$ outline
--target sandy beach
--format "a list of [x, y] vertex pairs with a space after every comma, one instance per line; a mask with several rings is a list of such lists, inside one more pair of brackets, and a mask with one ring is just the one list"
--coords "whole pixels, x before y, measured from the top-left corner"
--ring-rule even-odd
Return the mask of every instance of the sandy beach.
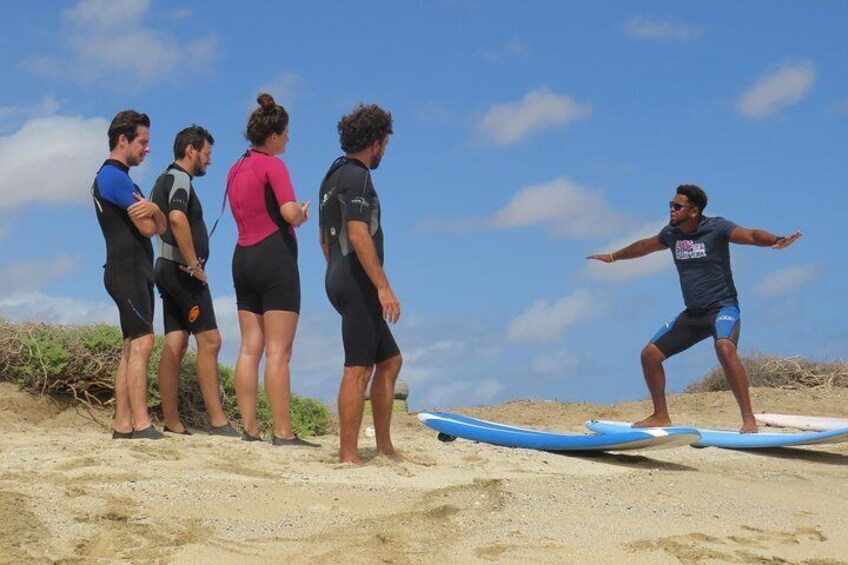
[[[848, 563], [848, 444], [755, 452], [687, 448], [619, 454], [563, 455], [498, 447], [459, 440], [444, 445], [412, 415], [395, 414], [396, 444], [408, 460], [401, 463], [373, 458], [373, 438], [360, 440], [370, 465], [360, 469], [336, 464], [338, 436], [321, 436], [319, 449], [287, 449], [199, 435], [157, 441], [111, 441], [105, 429], [83, 409], [66, 409], [0, 383], [0, 561], [4, 563], [418, 563], [803, 563], [813, 565]], [[584, 433], [583, 422], [588, 418], [634, 419], [647, 413], [648, 402], [608, 405], [520, 401], [492, 407], [462, 409], [464, 413], [512, 424]], [[823, 392], [752, 389], [754, 405], [759, 410], [845, 416], [848, 400], [845, 389]], [[669, 404], [677, 423], [735, 428], [738, 424], [735, 402], [729, 392], [673, 395]]]

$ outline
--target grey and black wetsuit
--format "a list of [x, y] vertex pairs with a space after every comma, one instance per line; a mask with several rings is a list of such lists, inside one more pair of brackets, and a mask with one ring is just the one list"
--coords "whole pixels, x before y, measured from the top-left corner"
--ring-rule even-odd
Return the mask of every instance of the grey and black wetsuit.
[[118, 307], [123, 338], [134, 339], [153, 332], [153, 249], [150, 239], [141, 234], [130, 219], [126, 209], [136, 202], [133, 193], [144, 195], [128, 176], [129, 168], [119, 161], [108, 159], [97, 173], [92, 189], [92, 195], [98, 220], [106, 243], [106, 263], [104, 267], [104, 283], [107, 291]]
[[209, 237], [203, 217], [202, 205], [191, 184], [191, 175], [176, 164], [172, 164], [159, 176], [151, 190], [150, 197], [159, 207], [168, 219], [167, 229], [159, 238], [159, 254], [155, 266], [155, 281], [162, 298], [165, 332], [186, 331], [195, 334], [217, 328], [211, 293], [207, 285], [179, 268], [188, 264], [180, 251], [172, 230], [169, 215], [174, 210], [183, 212], [186, 216], [190, 227], [195, 253], [199, 260], [209, 260]]
[[381, 264], [384, 260], [380, 207], [380, 203], [372, 182], [369, 169], [360, 161], [339, 158], [333, 164], [323, 180], [319, 196], [319, 221], [325, 242], [329, 244], [329, 256], [325, 280], [325, 287], [329, 300], [342, 317], [342, 331], [345, 353], [345, 366], [372, 366], [399, 354], [399, 349], [385, 320], [376, 289], [361, 264], [350, 241], [347, 228], [348, 221], [363, 222], [367, 224]]

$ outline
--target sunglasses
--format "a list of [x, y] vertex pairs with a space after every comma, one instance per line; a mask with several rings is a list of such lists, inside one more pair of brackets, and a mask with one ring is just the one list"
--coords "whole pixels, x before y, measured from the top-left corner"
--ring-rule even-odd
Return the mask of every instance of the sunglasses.
[[673, 201], [669, 201], [669, 207], [675, 211], [679, 212], [680, 211], [685, 208], [692, 208], [696, 206], [688, 205], [684, 205]]

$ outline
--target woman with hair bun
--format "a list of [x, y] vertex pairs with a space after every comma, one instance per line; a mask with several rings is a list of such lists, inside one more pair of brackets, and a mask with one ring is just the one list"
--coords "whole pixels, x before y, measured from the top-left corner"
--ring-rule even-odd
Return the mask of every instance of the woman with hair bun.
[[237, 302], [241, 341], [234, 377], [237, 400], [244, 428], [243, 441], [261, 441], [256, 414], [259, 363], [264, 352], [266, 358], [264, 383], [273, 417], [273, 445], [314, 445], [300, 439], [292, 431], [290, 413], [290, 358], [300, 310], [300, 285], [297, 257], [298, 246], [294, 229], [308, 220], [309, 202], [297, 202], [288, 169], [278, 155], [284, 153], [288, 142], [288, 114], [283, 106], [276, 104], [271, 94], [263, 93], [256, 98], [259, 105], [250, 115], [245, 134], [252, 147], [231, 167], [227, 180], [227, 196], [238, 230], [238, 241], [233, 254], [232, 270]]

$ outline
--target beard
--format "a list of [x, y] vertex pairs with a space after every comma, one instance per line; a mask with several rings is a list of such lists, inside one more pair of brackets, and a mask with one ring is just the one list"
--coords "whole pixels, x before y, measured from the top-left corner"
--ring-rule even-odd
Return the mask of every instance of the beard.
[[372, 170], [376, 170], [379, 166], [382, 158], [382, 154], [378, 156], [374, 156], [370, 165], [370, 169]]
[[669, 222], [669, 225], [672, 227], [676, 227], [683, 221], [681, 220], [676, 220], [672, 217]]
[[203, 165], [200, 159], [200, 156], [197, 155], [192, 167], [194, 172], [193, 177], [201, 177], [205, 175], [207, 167]]

